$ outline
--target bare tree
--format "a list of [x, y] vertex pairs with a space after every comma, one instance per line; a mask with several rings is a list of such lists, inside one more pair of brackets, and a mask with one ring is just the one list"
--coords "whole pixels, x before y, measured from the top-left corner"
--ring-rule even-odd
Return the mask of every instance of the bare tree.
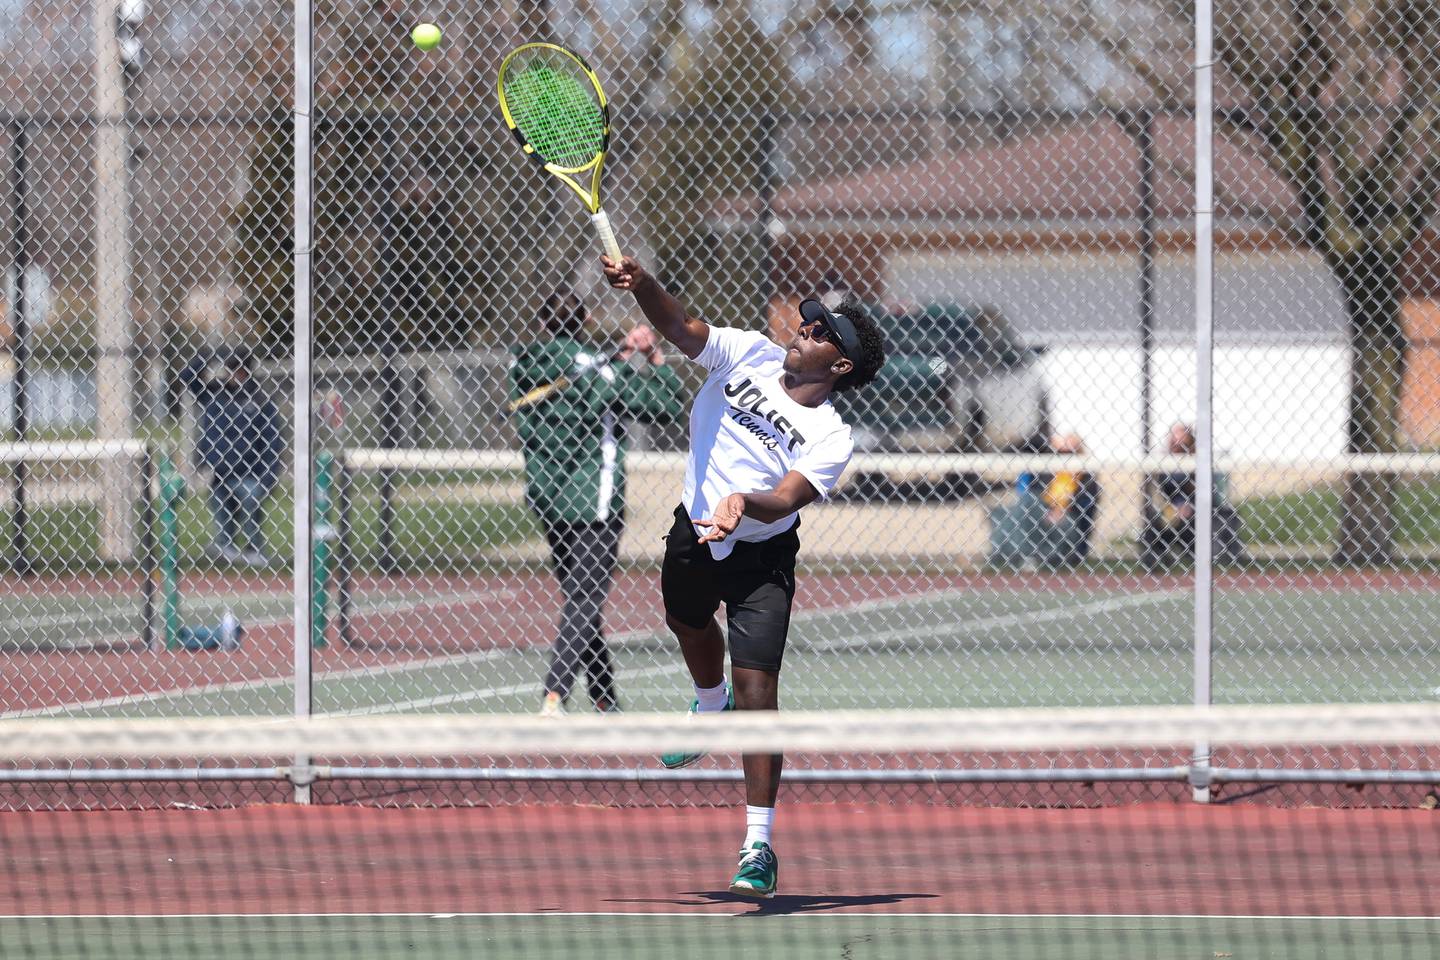
[[742, 4], [710, 3], [716, 15], [708, 35], [677, 34], [669, 55], [671, 66], [667, 87], [671, 108], [653, 150], [657, 159], [644, 170], [645, 216], [661, 266], [701, 314], [726, 322], [763, 316], [768, 294], [767, 238], [755, 231], [715, 230], [710, 209], [723, 197], [759, 189], [771, 161], [773, 126], [790, 90], [788, 72], [778, 44], [763, 32]]
[[[1325, 259], [1344, 296], [1351, 354], [1347, 447], [1351, 453], [1393, 453], [1400, 443], [1399, 404], [1409, 346], [1401, 323], [1402, 262], [1434, 213], [1440, 181], [1440, 155], [1435, 151], [1440, 88], [1440, 3], [1427, 0], [1270, 0], [1239, 6], [1221, 27], [1220, 53], [1246, 101], [1234, 119], [1288, 181], [1299, 201], [1300, 215], [1295, 231]], [[1352, 563], [1381, 562], [1393, 557], [1395, 484], [1391, 475], [1356, 474], [1346, 478], [1336, 559]]]
[[[1289, 186], [1295, 200], [1292, 209], [1261, 210], [1324, 259], [1343, 297], [1351, 359], [1346, 450], [1359, 454], [1395, 452], [1400, 446], [1400, 398], [1409, 346], [1402, 325], [1402, 269], [1409, 252], [1434, 215], [1440, 183], [1437, 120], [1440, 115], [1440, 2], [1421, 0], [1232, 0], [1217, 7], [1216, 26], [1218, 129], [1234, 143], [1264, 158]], [[1179, 39], [1190, 29], [1191, 4], [1169, 0], [1151, 0], [1151, 4], [1068, 4], [1056, 14], [1094, 39], [1117, 69], [1116, 85], [1142, 83], [1160, 103], [1191, 103]], [[1394, 556], [1394, 476], [1356, 473], [1347, 477], [1342, 500], [1336, 559], [1348, 563], [1386, 562]], [[1146, 30], [1126, 29], [1138, 21], [1149, 25]]]

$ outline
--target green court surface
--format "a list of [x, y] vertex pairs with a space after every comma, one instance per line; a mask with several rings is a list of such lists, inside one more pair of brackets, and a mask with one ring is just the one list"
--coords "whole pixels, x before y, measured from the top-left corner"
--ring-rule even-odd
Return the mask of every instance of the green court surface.
[[1391, 960], [1432, 956], [1440, 926], [1438, 918], [1204, 917], [855, 914], [817, 906], [814, 912], [788, 914], [737, 904], [727, 914], [607, 915], [298, 915], [134, 917], [49, 917], [0, 919], [0, 940], [24, 955], [54, 959], [87, 957], [135, 958], [203, 957], [225, 960], [259, 957], [358, 958], [422, 957], [431, 960], [513, 956], [531, 958], [625, 957], [629, 960], [733, 960], [736, 956], [783, 957], [789, 960], [970, 957], [1027, 960], [1063, 957], [1102, 960], [1268, 960], [1321, 957]]
[[[947, 590], [795, 614], [785, 664], [781, 706], [793, 709], [1066, 706], [1185, 703], [1192, 697], [1194, 600], [1188, 591], [989, 589]], [[1215, 597], [1214, 700], [1220, 703], [1421, 701], [1435, 699], [1440, 679], [1427, 639], [1440, 612], [1440, 592], [1416, 590], [1229, 590]], [[431, 711], [530, 712], [549, 656], [544, 637], [526, 647], [415, 654], [369, 663], [363, 655], [317, 654], [313, 698], [317, 713], [362, 714]], [[280, 715], [294, 708], [289, 656], [276, 661], [267, 678], [225, 683], [195, 683], [131, 696], [69, 699], [63, 713], [79, 716]], [[635, 711], [683, 710], [689, 694], [684, 668], [667, 633], [643, 630], [612, 635], [625, 705]], [[400, 613], [420, 631], [467, 602], [467, 596], [408, 593], [357, 596], [357, 617]], [[247, 624], [283, 623], [291, 607], [287, 594], [187, 598], [186, 609], [196, 622], [218, 619], [222, 606], [232, 606]], [[0, 600], [0, 615], [13, 624], [42, 618], [33, 597]], [[163, 672], [169, 653], [161, 653], [150, 669]]]

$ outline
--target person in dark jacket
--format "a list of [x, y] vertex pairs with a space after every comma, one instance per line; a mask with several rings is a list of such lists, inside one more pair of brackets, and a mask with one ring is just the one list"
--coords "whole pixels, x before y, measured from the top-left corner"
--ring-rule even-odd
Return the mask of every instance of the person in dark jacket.
[[517, 400], [564, 377], [569, 385], [517, 409], [516, 424], [525, 456], [527, 500], [544, 527], [564, 601], [549, 669], [544, 681], [543, 716], [561, 713], [580, 668], [586, 672], [590, 697], [596, 709], [605, 713], [618, 707], [615, 673], [602, 630], [602, 612], [618, 560], [625, 501], [624, 420], [658, 423], [673, 420], [683, 412], [677, 373], [667, 365], [655, 331], [644, 325], [632, 329], [614, 356], [585, 342], [585, 308], [576, 295], [561, 289], [547, 298], [537, 318], [547, 339], [516, 349], [510, 368], [511, 399]]
[[[1190, 559], [1194, 554], [1197, 499], [1195, 473], [1186, 471], [1173, 471], [1156, 475], [1153, 483], [1158, 504], [1150, 510], [1141, 538], [1142, 560], [1148, 571], [1155, 572], [1177, 560]], [[1216, 562], [1234, 563], [1243, 562], [1244, 552], [1240, 514], [1224, 497], [1225, 474], [1217, 471], [1213, 498], [1212, 555]], [[1177, 457], [1194, 457], [1198, 445], [1193, 428], [1186, 423], [1175, 423], [1168, 434], [1166, 450], [1169, 455]]]
[[253, 357], [247, 349], [231, 348], [196, 357], [182, 373], [182, 383], [195, 396], [199, 409], [198, 462], [211, 471], [209, 498], [216, 530], [211, 555], [225, 562], [243, 562], [253, 566], [269, 565], [262, 532], [263, 508], [279, 476], [284, 445], [278, 409], [253, 378]]

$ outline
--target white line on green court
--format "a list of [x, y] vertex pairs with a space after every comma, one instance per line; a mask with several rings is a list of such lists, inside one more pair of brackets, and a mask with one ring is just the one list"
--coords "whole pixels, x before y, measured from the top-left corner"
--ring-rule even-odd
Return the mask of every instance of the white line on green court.
[[[362, 606], [356, 613], [361, 616], [401, 612], [458, 605], [488, 599], [513, 600], [517, 594], [513, 589], [469, 594], [450, 594], [419, 600], [374, 601]], [[197, 609], [206, 611], [212, 616], [231, 606], [239, 606], [244, 603], [276, 601], [283, 610], [293, 603], [293, 596], [287, 592], [268, 591], [231, 595], [207, 595], [191, 599], [189, 606], [191, 616]], [[72, 649], [84, 650], [87, 646], [121, 644], [133, 639], [133, 635], [128, 632], [108, 634], [96, 640], [91, 639], [67, 641]], [[287, 625], [291, 622], [290, 616], [275, 615], [246, 622], [247, 630]], [[47, 618], [30, 618], [41, 621], [31, 626], [51, 625], [60, 621]], [[78, 620], [70, 619], [72, 623], [94, 622], [94, 618]], [[66, 705], [66, 709], [76, 709], [83, 705]], [[0, 719], [8, 718], [10, 714], [0, 714]], [[144, 696], [140, 702], [155, 698]], [[188, 695], [182, 691], [178, 696]]]
[[979, 632], [1099, 615], [1133, 607], [1151, 605], [1167, 600], [1186, 599], [1188, 595], [1169, 592], [1151, 592], [1127, 596], [1114, 597], [1088, 604], [1070, 607], [1064, 606], [993, 616], [976, 620], [937, 624], [924, 627], [909, 627], [897, 628], [878, 633], [863, 635], [863, 639], [832, 641], [805, 645], [809, 650], [846, 649], [884, 643], [898, 639], [908, 639]]
[[[288, 675], [115, 696], [101, 699], [0, 713], [0, 720], [68, 714], [75, 711], [102, 709], [216, 694], [267, 689], [292, 683], [293, 677]], [[529, 651], [512, 648], [495, 648], [490, 650], [449, 655], [394, 664], [366, 666], [337, 671], [319, 671], [315, 678], [330, 681], [388, 676], [440, 667], [486, 662]], [[479, 600], [512, 599], [519, 594], [514, 589], [480, 593], [444, 595], [422, 601], [384, 601], [358, 611], [363, 616], [378, 613], [398, 612], [459, 605]], [[917, 602], [938, 601], [957, 594], [953, 589], [864, 602], [849, 607], [815, 612], [797, 617], [801, 621], [833, 615], [860, 613]], [[614, 636], [610, 641], [613, 647], [662, 636], [659, 630], [636, 630]], [[276, 626], [291, 622], [288, 617], [251, 623], [250, 627]], [[267, 594], [271, 597], [289, 597], [285, 594]]]
[[[1109, 598], [1076, 607], [1052, 607], [932, 626], [892, 630], [879, 634], [862, 634], [853, 638], [805, 644], [805, 650], [821, 652], [859, 648], [893, 639], [1000, 629], [1095, 615], [1113, 610], [1186, 598], [1186, 593], [1151, 592]], [[84, 702], [0, 713], [0, 720], [45, 716], [242, 691], [262, 690], [293, 683], [288, 675], [119, 696]], [[479, 663], [535, 652], [529, 648], [496, 648], [488, 650], [398, 663], [319, 672], [316, 681], [378, 678], [441, 667]], [[794, 616], [795, 625], [916, 604], [939, 603], [970, 594], [970, 590], [951, 589], [866, 601], [844, 607], [807, 611]], [[390, 713], [522, 693], [532, 687], [528, 684], [478, 689], [327, 714], [342, 716]], [[410, 601], [389, 601], [363, 611], [362, 615], [456, 605], [488, 599], [513, 599], [516, 590], [439, 596], [421, 603]], [[611, 646], [621, 648], [642, 641], [664, 637], [663, 630], [634, 630], [611, 638]], [[681, 663], [660, 667], [656, 672], [679, 671]], [[286, 619], [260, 623], [267, 626], [290, 622]], [[630, 676], [651, 675], [647, 672], [631, 671]]]
[[[390, 714], [524, 693], [536, 690], [538, 681], [534, 680], [521, 684], [465, 691], [357, 708], [317, 712], [317, 717], [348, 717]], [[684, 662], [679, 661], [675, 663], [643, 668], [626, 672], [625, 677], [644, 677], [678, 673], [684, 669]]]
[[[925, 628], [903, 633], [907, 637], [932, 635], [939, 632], [952, 633], [971, 629], [984, 630], [1049, 622], [1069, 616], [1080, 617], [1157, 602], [1175, 597], [1173, 593], [1156, 592], [1126, 597], [1111, 598], [1078, 607], [1054, 608], [987, 618], [977, 621], [950, 624], [942, 628]], [[484, 687], [421, 698], [342, 710], [325, 712], [319, 715], [334, 717], [378, 715], [397, 713], [524, 693], [535, 688], [534, 681], [500, 687]], [[891, 631], [884, 634], [861, 634], [853, 638], [806, 644], [806, 650], [821, 652], [844, 649], [860, 649], [902, 632]], [[675, 663], [627, 671], [626, 678], [653, 676], [680, 672], [685, 668], [682, 660]], [[811, 615], [812, 620], [848, 611], [831, 610]], [[945, 591], [934, 596], [948, 596], [956, 591]], [[611, 645], [622, 645], [619, 637]], [[657, 636], [653, 630], [643, 636]], [[875, 601], [866, 605], [873, 608]]]
[[[117, 616], [140, 616], [136, 598], [110, 596], [104, 598], [112, 602], [91, 613], [50, 616], [33, 616], [22, 619], [0, 619], [0, 633], [47, 627], [86, 624]], [[289, 594], [272, 591], [238, 593], [214, 599], [214, 604], [228, 603], [241, 604], [283, 598], [289, 599]], [[196, 605], [204, 605], [211, 598], [205, 598]], [[26, 600], [39, 598], [21, 597]]]
[[[122, 695], [94, 700], [0, 713], [0, 720], [59, 715], [79, 710], [90, 710], [238, 691], [260, 690], [293, 683], [293, 675], [280, 676]], [[496, 658], [514, 652], [505, 648], [381, 666], [366, 666], [317, 674], [326, 679], [338, 680], [397, 674], [453, 664], [475, 662]], [[515, 598], [515, 591], [489, 591], [484, 593], [447, 595], [419, 602], [388, 601], [381, 605], [364, 610], [363, 614], [396, 612], [457, 605], [492, 599], [506, 600]], [[291, 622], [287, 619], [247, 624], [248, 628], [282, 625]]]

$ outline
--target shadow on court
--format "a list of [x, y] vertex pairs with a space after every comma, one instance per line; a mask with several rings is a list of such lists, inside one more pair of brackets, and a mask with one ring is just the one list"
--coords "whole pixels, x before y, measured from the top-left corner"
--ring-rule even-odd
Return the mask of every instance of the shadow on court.
[[759, 916], [796, 914], [900, 904], [912, 900], [937, 899], [940, 895], [932, 893], [897, 893], [862, 895], [778, 895], [768, 900], [759, 900], [723, 891], [687, 891], [679, 898], [608, 899], [607, 903], [641, 903], [683, 906], [701, 906], [728, 903], [754, 908], [736, 916]]

